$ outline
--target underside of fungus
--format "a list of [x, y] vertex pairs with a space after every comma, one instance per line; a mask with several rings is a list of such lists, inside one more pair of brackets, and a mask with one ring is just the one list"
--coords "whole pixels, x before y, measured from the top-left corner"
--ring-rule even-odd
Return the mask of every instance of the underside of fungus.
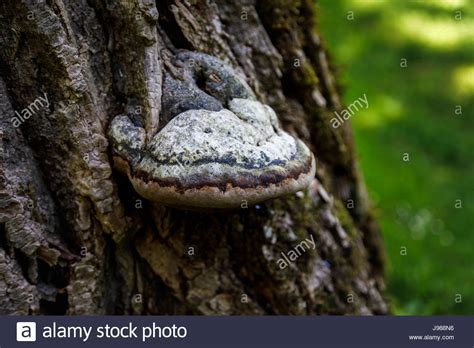
[[[181, 60], [191, 57], [201, 63], [194, 66], [187, 81], [177, 81], [165, 76], [164, 81], [173, 90], [168, 92], [164, 86], [164, 106], [168, 108], [167, 123], [147, 144], [144, 129], [134, 123], [125, 114], [115, 117], [108, 131], [114, 151], [114, 158], [118, 168], [127, 173], [134, 188], [144, 198], [166, 205], [185, 208], [237, 208], [244, 203], [252, 204], [304, 189], [311, 183], [315, 172], [315, 158], [304, 143], [294, 138], [281, 129], [276, 114], [270, 107], [255, 100], [249, 87], [240, 79], [228, 77], [236, 76], [231, 69], [215, 58], [201, 54], [192, 55], [188, 52]], [[193, 81], [203, 72], [213, 75], [205, 91], [192, 92], [197, 86]], [[178, 90], [189, 97], [185, 105]]]

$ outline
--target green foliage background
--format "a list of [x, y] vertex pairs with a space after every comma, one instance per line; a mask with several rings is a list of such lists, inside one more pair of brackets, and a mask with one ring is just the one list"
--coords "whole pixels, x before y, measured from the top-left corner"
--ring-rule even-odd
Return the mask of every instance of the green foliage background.
[[[388, 274], [388, 287], [391, 304], [395, 314], [414, 315], [443, 314], [474, 314], [474, 124], [473, 120], [474, 94], [474, 5], [467, 0], [412, 1], [342, 0], [320, 0], [317, 5], [318, 21], [344, 89], [344, 101], [346, 106], [366, 93], [370, 108], [358, 112], [352, 119], [360, 161], [368, 188], [376, 207], [389, 257]], [[462, 115], [455, 113], [457, 105], [462, 107]], [[409, 162], [402, 161], [405, 152], [409, 154]], [[402, 58], [407, 60], [407, 68], [401, 67]], [[402, 247], [406, 247], [407, 255], [402, 255]], [[461, 202], [462, 208], [456, 208], [456, 202]]]

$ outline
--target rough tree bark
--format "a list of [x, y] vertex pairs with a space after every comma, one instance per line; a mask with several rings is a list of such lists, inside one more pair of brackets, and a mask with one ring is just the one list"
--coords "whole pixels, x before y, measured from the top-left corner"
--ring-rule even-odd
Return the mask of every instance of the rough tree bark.
[[[0, 164], [0, 314], [380, 314], [388, 311], [383, 295], [383, 247], [356, 161], [349, 124], [334, 130], [329, 121], [334, 111], [342, 108], [332, 67], [315, 24], [314, 2], [309, 0], [3, 0], [0, 5]], [[236, 210], [199, 212], [174, 209], [146, 201], [137, 194], [126, 177], [114, 169], [107, 129], [114, 115], [137, 112], [143, 118], [148, 135], [154, 133], [160, 124], [164, 48], [171, 52], [182, 50], [203, 52], [223, 60], [245, 77], [260, 101], [273, 107], [285, 129], [308, 144], [317, 157], [317, 175], [308, 191]], [[287, 268], [280, 270], [276, 261], [299, 242], [313, 235], [317, 248], [306, 252]], [[15, 128], [14, 118], [27, 108], [34, 109], [32, 115]], [[48, 106], [31, 107], [40, 96], [47, 96]]]

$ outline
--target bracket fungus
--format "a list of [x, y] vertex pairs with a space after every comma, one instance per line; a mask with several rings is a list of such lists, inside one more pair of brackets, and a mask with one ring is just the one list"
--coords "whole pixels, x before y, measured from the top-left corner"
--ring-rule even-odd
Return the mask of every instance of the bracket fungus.
[[[134, 124], [128, 116], [120, 115], [114, 118], [109, 129], [109, 138], [112, 144], [116, 166], [127, 174], [135, 190], [145, 198], [165, 205], [184, 208], [233, 208], [241, 206], [243, 201], [252, 204], [304, 189], [311, 183], [315, 172], [315, 159], [308, 147], [300, 140], [294, 138], [281, 129], [276, 115], [272, 108], [257, 101], [248, 85], [234, 72], [222, 62], [213, 57], [196, 53], [187, 53], [176, 58], [180, 61], [191, 58], [198, 62], [183, 80], [176, 80], [169, 74], [165, 74], [163, 89], [163, 110], [167, 110], [167, 122], [147, 144], [145, 131], [140, 125]], [[206, 81], [195, 82], [202, 73]]]

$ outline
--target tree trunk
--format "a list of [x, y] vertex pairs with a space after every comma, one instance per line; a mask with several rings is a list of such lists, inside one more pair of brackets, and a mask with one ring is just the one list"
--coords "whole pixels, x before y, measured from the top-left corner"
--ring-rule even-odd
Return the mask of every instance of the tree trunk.
[[[259, 0], [156, 0], [3, 0], [0, 5], [0, 159], [0, 314], [380, 314], [389, 311], [383, 296], [383, 246], [357, 166], [349, 123], [335, 130], [330, 124], [333, 112], [342, 109], [333, 71], [315, 24], [313, 1]], [[171, 208], [146, 200], [136, 193], [128, 178], [115, 168], [107, 129], [114, 116], [132, 112], [140, 117], [149, 137], [163, 126], [162, 85], [166, 56], [183, 50], [201, 52], [219, 58], [244, 77], [259, 101], [273, 107], [286, 131], [306, 142], [317, 158], [317, 174], [308, 190], [252, 206], [243, 204], [241, 209], [198, 211]], [[304, 239], [313, 238], [316, 244], [282, 269], [277, 262]]]

